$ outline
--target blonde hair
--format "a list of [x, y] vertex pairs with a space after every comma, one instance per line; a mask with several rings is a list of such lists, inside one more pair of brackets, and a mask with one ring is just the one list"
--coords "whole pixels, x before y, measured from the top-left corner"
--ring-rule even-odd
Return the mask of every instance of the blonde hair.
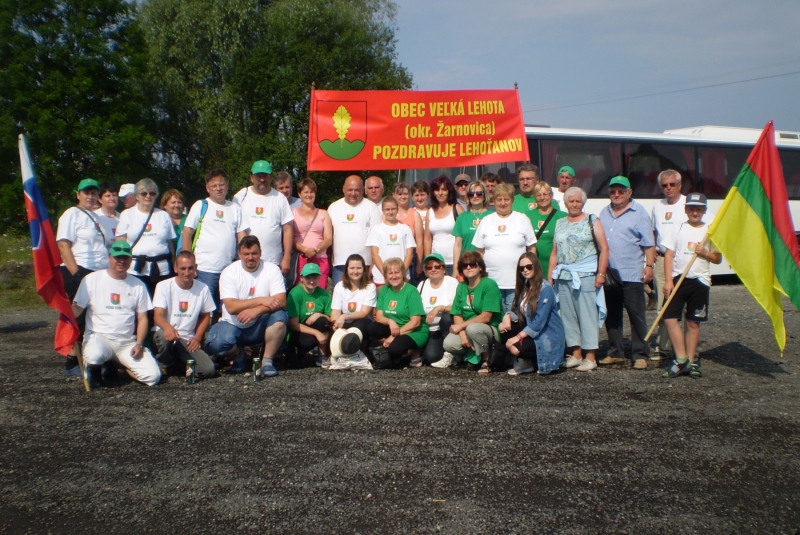
[[396, 257], [390, 258], [384, 261], [383, 266], [383, 272], [384, 278], [388, 278], [388, 273], [391, 268], [396, 268], [400, 270], [402, 274], [403, 279], [405, 280], [407, 274], [407, 270], [405, 265], [402, 259]]
[[515, 189], [513, 185], [506, 183], [500, 183], [494, 188], [493, 195], [495, 199], [500, 196], [507, 196], [513, 199], [515, 195]]

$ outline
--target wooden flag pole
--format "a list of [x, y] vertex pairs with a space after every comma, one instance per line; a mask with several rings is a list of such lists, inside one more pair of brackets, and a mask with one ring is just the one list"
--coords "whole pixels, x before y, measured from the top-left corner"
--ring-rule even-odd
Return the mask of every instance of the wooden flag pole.
[[[654, 331], [657, 329], [658, 325], [668, 306], [670, 304], [678, 289], [681, 285], [690, 269], [697, 257], [697, 253], [694, 253], [688, 263], [674, 287], [669, 297], [662, 307], [653, 324], [647, 333], [644, 339], [649, 340]], [[701, 242], [704, 248], [706, 247], [708, 238], [706, 234]]]

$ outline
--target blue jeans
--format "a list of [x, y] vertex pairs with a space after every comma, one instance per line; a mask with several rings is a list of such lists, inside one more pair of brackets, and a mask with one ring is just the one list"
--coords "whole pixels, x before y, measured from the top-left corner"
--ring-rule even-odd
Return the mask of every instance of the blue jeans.
[[219, 285], [220, 273], [213, 273], [200, 271], [198, 269], [196, 279], [208, 286], [213, 300], [216, 307], [216, 313], [221, 313], [221, 306], [219, 290]]
[[[333, 266], [331, 270], [332, 287], [335, 287], [342, 279], [344, 272], [345, 265], [341, 265], [337, 266]], [[366, 267], [369, 269], [369, 266]]]
[[217, 357], [223, 355], [232, 349], [234, 345], [240, 347], [264, 343], [264, 336], [267, 329], [276, 323], [281, 322], [288, 326], [288, 316], [285, 310], [279, 310], [268, 314], [263, 314], [257, 318], [253, 325], [246, 328], [241, 328], [225, 321], [220, 321], [211, 328], [207, 337], [206, 344], [209, 352]]
[[512, 321], [519, 321], [517, 315], [512, 313], [511, 310], [513, 305], [515, 290], [513, 289], [500, 289], [502, 300], [503, 314], [511, 314]]

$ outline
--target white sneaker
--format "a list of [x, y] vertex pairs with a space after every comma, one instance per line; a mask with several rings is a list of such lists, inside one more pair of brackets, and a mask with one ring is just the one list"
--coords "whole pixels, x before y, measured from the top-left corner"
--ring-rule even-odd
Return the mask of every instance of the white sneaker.
[[438, 361], [431, 364], [432, 367], [439, 368], [448, 368], [452, 363], [454, 359], [454, 356], [448, 352], [444, 352], [442, 359]]
[[582, 364], [581, 364], [574, 369], [577, 371], [586, 372], [594, 370], [597, 368], [597, 364], [595, 361], [591, 361], [584, 359]]
[[566, 360], [565, 364], [565, 368], [573, 368], [577, 367], [581, 365], [583, 361], [583, 359], [579, 359], [574, 357], [575, 356], [571, 356]]
[[507, 372], [509, 375], [514, 376], [534, 372], [534, 367], [531, 361], [527, 359], [516, 358], [515, 361], [514, 367]]

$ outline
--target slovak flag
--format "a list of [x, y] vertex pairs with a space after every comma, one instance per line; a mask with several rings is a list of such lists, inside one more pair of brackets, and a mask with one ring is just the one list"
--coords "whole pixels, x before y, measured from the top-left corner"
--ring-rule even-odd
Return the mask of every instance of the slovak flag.
[[32, 252], [37, 292], [49, 306], [60, 313], [56, 328], [54, 343], [55, 349], [59, 354], [67, 356], [79, 337], [79, 329], [65, 290], [59, 266], [61, 262], [53, 231], [40, 190], [34, 176], [29, 155], [24, 136], [19, 134], [19, 145], [21, 172], [27, 214], [32, 243]]

